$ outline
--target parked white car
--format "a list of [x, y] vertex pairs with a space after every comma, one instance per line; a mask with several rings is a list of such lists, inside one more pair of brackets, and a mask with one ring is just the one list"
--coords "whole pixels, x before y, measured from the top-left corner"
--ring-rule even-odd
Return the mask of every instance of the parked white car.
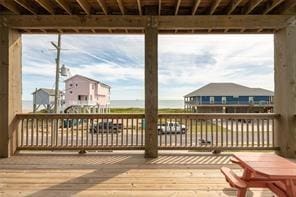
[[167, 123], [159, 124], [158, 125], [158, 134], [173, 133], [186, 133], [186, 126], [177, 122], [165, 122]]

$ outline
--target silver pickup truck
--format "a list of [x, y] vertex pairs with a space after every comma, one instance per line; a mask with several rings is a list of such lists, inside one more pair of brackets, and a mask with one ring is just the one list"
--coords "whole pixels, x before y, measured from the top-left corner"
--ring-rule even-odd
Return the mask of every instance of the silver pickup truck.
[[158, 125], [158, 134], [175, 133], [186, 133], [186, 126], [177, 122], [165, 122], [167, 123], [159, 124]]

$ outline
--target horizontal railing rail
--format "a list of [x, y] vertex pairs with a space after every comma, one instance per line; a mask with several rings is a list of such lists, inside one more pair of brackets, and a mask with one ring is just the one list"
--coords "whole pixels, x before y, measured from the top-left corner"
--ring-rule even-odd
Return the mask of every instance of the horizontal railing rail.
[[268, 101], [252, 101], [254, 102], [246, 101], [225, 101], [227, 102], [220, 101], [216, 101], [212, 102], [208, 101], [185, 101], [185, 104], [200, 105], [272, 105], [275, 103]]
[[[103, 149], [112, 150], [145, 149], [145, 114], [18, 114], [17, 144], [18, 150], [98, 150]], [[244, 114], [184, 113], [176, 114], [159, 114], [157, 128], [159, 149], [186, 150], [212, 150], [219, 149], [223, 150], [264, 149], [277, 149], [277, 143], [275, 137], [275, 122], [279, 115], [267, 113], [265, 114]]]

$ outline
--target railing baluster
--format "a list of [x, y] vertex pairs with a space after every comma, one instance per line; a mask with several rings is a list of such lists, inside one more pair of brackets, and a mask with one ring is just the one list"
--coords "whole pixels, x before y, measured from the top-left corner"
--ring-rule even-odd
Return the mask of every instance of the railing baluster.
[[260, 122], [258, 118], [257, 121], [257, 147], [259, 147], [261, 143], [260, 142]]
[[24, 119], [26, 120], [26, 146], [30, 145], [29, 144], [29, 119], [28, 118]]
[[228, 120], [232, 121], [231, 122], [231, 146], [232, 148], [234, 143], [233, 142], [234, 138], [233, 127], [233, 119], [232, 118]]
[[114, 119], [111, 119], [111, 127], [112, 125], [111, 130], [111, 146], [113, 146], [113, 141], [115, 129], [114, 124]]
[[134, 124], [134, 120], [132, 117], [131, 122], [132, 127], [131, 134], [131, 146], [135, 145], [133, 144], [134, 132], [134, 126], [133, 122]]
[[[122, 127], [121, 138], [121, 146], [125, 145], [124, 144], [124, 120], [122, 117], [121, 121], [122, 123]], [[142, 142], [143, 144], [143, 139]], [[143, 127], [142, 130], [143, 131]], [[143, 134], [143, 132], [141, 133]]]
[[146, 119], [142, 118], [141, 121], [141, 145], [144, 146], [144, 126], [145, 122], [143, 121]]
[[262, 128], [262, 134], [261, 132], [262, 136], [262, 147], [266, 146], [265, 145], [265, 141], [264, 130], [265, 132], [264, 126], [265, 122], [264, 124], [264, 119], [261, 120], [262, 126], [261, 124]]
[[80, 119], [82, 120], [81, 131], [81, 139], [80, 146], [83, 147], [84, 145], [84, 118]]
[[88, 147], [89, 143], [89, 120], [90, 122], [89, 118], [86, 118], [86, 122], [87, 120], [86, 125], [86, 130], [85, 132], [86, 136], [86, 147]]
[[101, 133], [101, 146], [104, 146], [104, 134], [105, 130], [104, 126], [105, 128], [104, 119], [102, 118], [100, 123], [101, 127], [100, 129]]
[[96, 122], [96, 146], [100, 145], [99, 144], [99, 136], [98, 138], [99, 134], [98, 136], [99, 130], [99, 120], [97, 117]]
[[76, 147], [80, 146], [79, 145], [79, 129], [80, 119], [77, 119], [76, 130]]
[[[118, 146], [118, 133], [120, 132], [119, 121], [118, 123], [118, 118], [116, 118], [116, 146]], [[137, 118], [137, 120], [138, 120], [138, 119]]]
[[[188, 147], [186, 146], [188, 146], [187, 139], [187, 133], [189, 132], [185, 132], [185, 142], [184, 146]], [[188, 127], [188, 119], [186, 116], [185, 121], [185, 127]], [[181, 134], [182, 136], [182, 131]], [[190, 128], [189, 127], [189, 129], [190, 129]]]
[[[21, 136], [20, 140], [21, 140], [20, 146], [23, 147], [24, 133], [24, 121], [22, 118], [21, 123]], [[18, 137], [17, 138], [18, 140]], [[19, 146], [19, 143], [18, 144]]]
[[128, 132], [129, 134], [128, 129], [128, 118], [126, 118], [126, 144], [124, 145], [128, 146], [129, 145], [128, 142], [129, 142], [128, 139]]
[[73, 120], [76, 120], [72, 118], [71, 121], [72, 122], [71, 127], [71, 145], [73, 148], [74, 145], [74, 141], [73, 143], [74, 139], [74, 127], [75, 121]]
[[36, 119], [36, 145], [39, 146], [39, 139], [38, 141], [39, 137], [39, 119]]
[[225, 125], [226, 123], [225, 127], [226, 139], [226, 147], [230, 146], [229, 145], [229, 141], [228, 136], [229, 138], [228, 131], [228, 118], [225, 119]]
[[221, 147], [225, 146], [224, 145], [224, 119], [221, 118]]
[[64, 144], [64, 133], [65, 119], [62, 118], [61, 121], [61, 145], [63, 148]]
[[68, 117], [67, 122], [66, 127], [67, 125], [66, 132], [66, 145], [68, 148], [68, 144], [69, 132], [69, 128], [70, 124], [69, 126], [70, 122], [69, 124], [69, 119]]
[[271, 121], [272, 119], [272, 147], [275, 147], [276, 146], [275, 141], [275, 130], [274, 126], [275, 128], [274, 121], [275, 121], [272, 117]]
[[[180, 146], [182, 147], [183, 142], [181, 141], [183, 141], [182, 136], [183, 135], [180, 131]], [[183, 120], [181, 117], [180, 122], [181, 126], [183, 124]], [[185, 126], [187, 129], [185, 133], [186, 134], [188, 130], [188, 128], [186, 124], [185, 125]]]
[[246, 119], [241, 119], [241, 147], [245, 146], [244, 145], [244, 120]]
[[42, 132], [41, 137], [41, 146], [43, 146], [44, 134], [44, 119], [41, 119], [41, 134]]
[[239, 144], [239, 132], [238, 119], [235, 119], [236, 123], [236, 145], [238, 148]]
[[211, 127], [210, 125], [211, 131], [211, 145], [210, 143], [211, 147], [213, 147], [214, 139], [213, 125], [213, 120], [211, 117], [210, 121]]
[[107, 119], [106, 126], [107, 124], [106, 131], [107, 131], [106, 134], [106, 146], [110, 145], [109, 144], [109, 137], [110, 129], [109, 131], [110, 125], [109, 124], [109, 120], [107, 117], [106, 121]]
[[167, 119], [165, 119], [165, 123], [163, 124], [167, 125], [165, 127], [165, 135], [164, 133], [165, 137], [164, 135], [165, 139], [165, 146], [167, 146], [167, 127], [169, 127], [171, 131], [170, 123], [167, 122]]
[[200, 137], [199, 141], [200, 145], [202, 145], [203, 135], [203, 119], [201, 119], [200, 122], [200, 130], [201, 128], [200, 133]]
[[49, 146], [49, 119], [46, 119], [46, 146]]
[[[172, 137], [173, 133], [172, 130], [169, 134], [169, 137], [170, 141], [169, 139], [170, 143], [170, 148], [172, 145]], [[177, 123], [178, 122], [174, 121], [174, 125], [175, 129], [173, 130], [175, 134], [177, 131]], [[170, 118], [170, 122], [172, 122], [172, 118]], [[180, 130], [182, 132], [181, 130], [183, 129], [181, 127]]]
[[[177, 145], [178, 141], [177, 143], [178, 138], [176, 137], [178, 137], [178, 133], [176, 132], [174, 133], [175, 143], [174, 143], [176, 147]], [[176, 122], [180, 121], [176, 118], [174, 118], [174, 121]], [[185, 133], [187, 129], [187, 128], [185, 125]], [[182, 125], [182, 123], [179, 124]], [[180, 135], [182, 135], [181, 133]]]
[[86, 132], [91, 135], [91, 145], [93, 148], [94, 142], [94, 120], [92, 117], [90, 120], [91, 122], [89, 130]]
[[198, 140], [197, 142], [198, 136], [198, 119], [195, 119], [195, 147], [199, 146], [198, 145]]
[[247, 135], [246, 133], [247, 141], [247, 147], [249, 147], [249, 119], [246, 120], [247, 126], [246, 124]]
[[218, 133], [219, 131], [218, 130], [219, 126], [218, 123], [219, 125], [218, 121], [220, 121], [216, 118], [215, 122], [216, 126], [215, 125], [216, 130], [215, 128], [216, 138], [216, 146], [218, 146], [218, 141], [219, 143], [218, 138], [219, 140]]
[[254, 119], [250, 120], [252, 121], [252, 147], [254, 147]]
[[206, 134], [205, 132], [205, 139], [206, 137], [205, 142], [205, 146], [208, 146], [208, 119], [205, 119], [205, 128], [206, 126], [205, 130]]
[[267, 137], [267, 147], [269, 147], [270, 139], [269, 140], [270, 134], [269, 136], [270, 131], [269, 126], [270, 126], [269, 123], [269, 119], [267, 119], [267, 127], [266, 131]]
[[[192, 142], [193, 138], [192, 140], [193, 137], [192, 133], [193, 135], [193, 129], [192, 118], [190, 118], [190, 147], [192, 147]], [[182, 126], [181, 129], [182, 130]], [[181, 131], [181, 132], [182, 132], [183, 131]]]

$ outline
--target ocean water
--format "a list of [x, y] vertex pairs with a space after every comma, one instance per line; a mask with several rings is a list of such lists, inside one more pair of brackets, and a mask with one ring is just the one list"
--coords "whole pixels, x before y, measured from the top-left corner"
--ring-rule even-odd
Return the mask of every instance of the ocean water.
[[[113, 108], [144, 108], [144, 100], [111, 100], [110, 107]], [[159, 108], [183, 108], [184, 106], [184, 101], [182, 100], [159, 100], [158, 104], [159, 106]], [[22, 102], [23, 106], [23, 112], [31, 112], [33, 108], [32, 105], [32, 101], [27, 100], [23, 100]]]

